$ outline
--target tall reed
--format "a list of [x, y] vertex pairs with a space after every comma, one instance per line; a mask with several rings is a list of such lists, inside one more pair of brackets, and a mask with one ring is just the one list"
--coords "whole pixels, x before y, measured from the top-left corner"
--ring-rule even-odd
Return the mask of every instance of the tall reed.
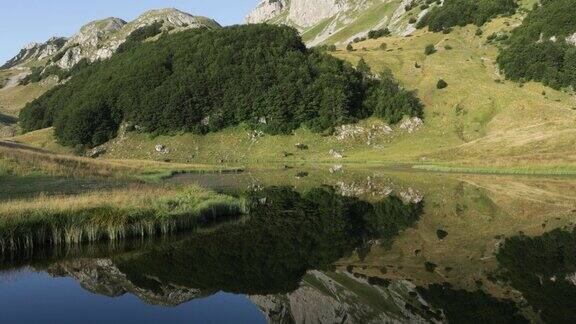
[[191, 229], [201, 223], [242, 214], [246, 211], [245, 204], [242, 200], [228, 196], [220, 195], [197, 187], [177, 188], [156, 188], [139, 186], [123, 190], [117, 190], [101, 193], [93, 193], [73, 196], [53, 197], [41, 196], [31, 200], [11, 201], [0, 205], [0, 253], [4, 254], [30, 250], [39, 245], [51, 245], [74, 244], [104, 240], [114, 241], [132, 237], [144, 237], [174, 233], [179, 231]]

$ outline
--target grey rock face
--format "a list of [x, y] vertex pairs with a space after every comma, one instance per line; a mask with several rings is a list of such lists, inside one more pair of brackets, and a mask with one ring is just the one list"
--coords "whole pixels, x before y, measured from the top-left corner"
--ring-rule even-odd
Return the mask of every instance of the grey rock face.
[[288, 20], [298, 27], [309, 27], [348, 8], [348, 4], [346, 1], [330, 0], [294, 0], [290, 1], [282, 0], [277, 1], [271, 0], [263, 0], [246, 18], [247, 23], [259, 23], [268, 21], [287, 11]]
[[354, 34], [345, 40], [339, 39], [338, 43], [346, 43], [351, 41], [355, 38], [365, 36], [371, 30], [388, 27], [395, 35], [406, 35], [414, 31], [414, 24], [409, 24], [405, 8], [413, 0], [403, 0], [397, 3], [387, 0], [263, 0], [246, 18], [247, 23], [268, 23], [283, 24], [295, 27], [302, 33], [306, 35], [306, 41], [309, 46], [314, 46], [330, 40], [330, 38], [355, 23], [365, 23], [357, 19], [364, 19], [363, 14], [371, 10], [382, 10], [382, 5], [386, 4], [394, 7], [387, 13], [383, 13], [381, 17], [367, 25], [361, 30], [354, 29]]
[[120, 46], [133, 31], [160, 21], [164, 30], [171, 29], [180, 30], [203, 27], [212, 28], [221, 27], [218, 23], [208, 18], [196, 16], [174, 9], [160, 9], [146, 12], [132, 22], [128, 23], [118, 18], [109, 18], [91, 22], [82, 27], [79, 32], [69, 39], [61, 38], [54, 38], [43, 44], [32, 44], [23, 49], [17, 56], [4, 65], [4, 69], [29, 62], [34, 59], [47, 61], [48, 65], [55, 64], [63, 69], [69, 69], [82, 60], [86, 59], [91, 62], [106, 59], [112, 56]]
[[246, 16], [246, 22], [250, 24], [254, 23], [258, 23], [265, 22], [274, 18], [282, 13], [287, 6], [287, 1], [285, 0], [273, 1], [275, 0], [263, 0], [250, 14]]
[[23, 63], [28, 62], [35, 60], [40, 61], [49, 58], [58, 52], [65, 44], [67, 40], [66, 38], [53, 37], [44, 43], [41, 44], [37, 43], [32, 43], [28, 45], [21, 50], [18, 55], [11, 59], [7, 62], [0, 68], [5, 69], [13, 67]]

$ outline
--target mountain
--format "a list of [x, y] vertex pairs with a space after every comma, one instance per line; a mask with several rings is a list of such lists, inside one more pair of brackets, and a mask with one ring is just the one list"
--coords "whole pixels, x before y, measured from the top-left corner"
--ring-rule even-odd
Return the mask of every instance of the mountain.
[[180, 30], [203, 27], [210, 28], [217, 28], [221, 27], [216, 21], [203, 17], [191, 15], [175, 9], [160, 9], [146, 12], [133, 21], [128, 23], [121, 19], [112, 17], [91, 22], [85, 25], [74, 35], [70, 38], [59, 38], [55, 37], [42, 44], [31, 44], [21, 50], [19, 54], [4, 65], [3, 69], [19, 66], [43, 66], [56, 65], [63, 69], [70, 69], [84, 58], [91, 62], [109, 58], [127, 38], [131, 33], [138, 29], [158, 22], [162, 23], [161, 30]]
[[[260, 295], [249, 295], [249, 299], [260, 309], [270, 323], [399, 323], [407, 321], [424, 323], [430, 318], [429, 314], [421, 310], [429, 307], [426, 301], [418, 296], [415, 286], [407, 281], [389, 281], [381, 279], [358, 276], [343, 272], [331, 272], [309, 271], [304, 277], [297, 290], [284, 294]], [[52, 277], [69, 277], [77, 281], [83, 289], [102, 296], [115, 297], [131, 294], [147, 304], [168, 307], [175, 307], [196, 299], [200, 299], [214, 294], [216, 290], [202, 289], [180, 285], [170, 281], [164, 281], [150, 273], [142, 272], [140, 280], [136, 280], [119, 268], [115, 260], [108, 258], [82, 258], [58, 262], [45, 269]]]
[[259, 23], [263, 22], [293, 26], [301, 32], [304, 40], [312, 46], [324, 43], [337, 44], [350, 42], [355, 38], [366, 36], [370, 30], [389, 28], [394, 34], [408, 34], [414, 30], [414, 26], [418, 19], [426, 13], [428, 9], [415, 8], [408, 14], [407, 9], [412, 9], [413, 0], [295, 0], [263, 0], [246, 18], [247, 23]]
[[66, 43], [67, 39], [60, 37], [53, 37], [44, 43], [31, 43], [24, 47], [16, 56], [5, 63], [1, 68], [6, 69], [10, 68], [25, 62], [41, 61], [51, 57], [61, 50]]
[[99, 259], [90, 259], [77, 259], [54, 264], [47, 269], [48, 273], [55, 277], [70, 277], [75, 279], [86, 290], [96, 294], [111, 297], [118, 297], [127, 294], [132, 294], [148, 304], [173, 307], [194, 299], [199, 298], [204, 296], [200, 290], [196, 289], [177, 286], [170, 283], [161, 282], [159, 279], [151, 278], [147, 284], [139, 286], [128, 278], [116, 265], [113, 260], [105, 258]]

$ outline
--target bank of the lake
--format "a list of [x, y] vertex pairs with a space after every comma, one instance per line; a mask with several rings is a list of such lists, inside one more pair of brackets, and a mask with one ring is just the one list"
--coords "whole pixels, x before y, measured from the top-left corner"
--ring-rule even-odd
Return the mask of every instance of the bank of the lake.
[[129, 237], [141, 237], [172, 233], [193, 228], [199, 224], [213, 220], [237, 216], [245, 212], [245, 206], [242, 200], [233, 197], [217, 194], [211, 191], [194, 186], [179, 187], [171, 186], [132, 185], [127, 188], [65, 196], [50, 196], [40, 195], [31, 199], [13, 200], [0, 204], [0, 250], [4, 253], [30, 249], [37, 245], [73, 244], [103, 240], [113, 241]]

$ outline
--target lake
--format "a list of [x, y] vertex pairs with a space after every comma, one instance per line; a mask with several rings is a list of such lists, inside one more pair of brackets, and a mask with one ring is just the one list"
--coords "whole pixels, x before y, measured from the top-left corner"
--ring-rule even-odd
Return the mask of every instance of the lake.
[[576, 178], [441, 174], [374, 169], [349, 169], [338, 166], [312, 168], [301, 166], [284, 170], [250, 172], [224, 175], [180, 175], [168, 181], [173, 184], [199, 184], [247, 200], [248, 214], [204, 226], [192, 232], [153, 238], [33, 249], [19, 253], [4, 253], [0, 268], [0, 323], [159, 323], [517, 323], [576, 323]]

